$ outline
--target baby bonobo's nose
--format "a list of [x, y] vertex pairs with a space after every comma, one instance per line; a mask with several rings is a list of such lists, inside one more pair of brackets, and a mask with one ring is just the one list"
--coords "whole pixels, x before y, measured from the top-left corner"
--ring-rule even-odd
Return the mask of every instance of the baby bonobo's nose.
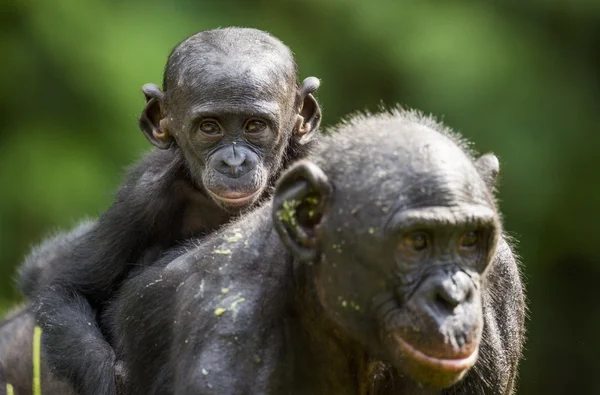
[[254, 161], [249, 160], [244, 149], [237, 148], [232, 146], [221, 159], [216, 169], [220, 173], [233, 178], [238, 178], [246, 174], [255, 167]]

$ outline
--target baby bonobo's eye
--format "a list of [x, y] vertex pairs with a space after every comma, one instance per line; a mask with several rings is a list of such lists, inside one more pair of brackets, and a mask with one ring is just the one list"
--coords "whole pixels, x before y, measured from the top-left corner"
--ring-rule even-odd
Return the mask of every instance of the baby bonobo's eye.
[[429, 245], [429, 237], [427, 233], [421, 231], [417, 231], [404, 234], [401, 238], [400, 242], [398, 246], [398, 251], [404, 254], [411, 255], [415, 255], [419, 254], [428, 249]]
[[258, 134], [266, 130], [267, 126], [267, 125], [264, 121], [257, 119], [251, 119], [249, 120], [248, 120], [244, 128], [246, 133], [251, 134]]
[[221, 129], [215, 120], [206, 120], [201, 123], [199, 127], [199, 130], [203, 133], [210, 136], [213, 136], [221, 134]]
[[460, 236], [458, 242], [458, 247], [459, 251], [464, 252], [469, 252], [475, 249], [479, 242], [480, 237], [478, 231], [467, 231]]

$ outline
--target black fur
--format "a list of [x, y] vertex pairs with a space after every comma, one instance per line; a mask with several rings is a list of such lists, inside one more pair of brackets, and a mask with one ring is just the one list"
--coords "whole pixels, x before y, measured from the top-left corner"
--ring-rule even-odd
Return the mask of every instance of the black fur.
[[[56, 377], [66, 380], [80, 393], [109, 395], [117, 392], [114, 374], [115, 356], [96, 319], [106, 307], [109, 299], [137, 262], [150, 261], [162, 251], [191, 236], [202, 236], [218, 228], [268, 195], [282, 168], [306, 154], [313, 142], [311, 138], [320, 121], [320, 108], [311, 94], [318, 88], [318, 80], [312, 76], [298, 85], [296, 66], [291, 51], [281, 42], [267, 33], [252, 29], [229, 28], [198, 33], [177, 46], [169, 58], [165, 72], [165, 91], [150, 83], [143, 88], [147, 102], [140, 120], [140, 127], [151, 142], [160, 149], [148, 154], [130, 170], [111, 207], [84, 232], [58, 237], [45, 244], [29, 258], [21, 272], [21, 282], [24, 292], [32, 297], [36, 318], [43, 331], [43, 359]], [[49, 246], [56, 246], [47, 263], [41, 255]], [[207, 124], [218, 126], [204, 130]]]
[[51, 283], [53, 277], [59, 269], [63, 258], [71, 251], [81, 238], [91, 230], [95, 223], [93, 220], [86, 220], [81, 222], [72, 230], [68, 232], [62, 231], [58, 231], [53, 235], [45, 239], [40, 245], [34, 246], [29, 254], [25, 259], [18, 272], [18, 286], [25, 296], [31, 297], [36, 291], [42, 289]]

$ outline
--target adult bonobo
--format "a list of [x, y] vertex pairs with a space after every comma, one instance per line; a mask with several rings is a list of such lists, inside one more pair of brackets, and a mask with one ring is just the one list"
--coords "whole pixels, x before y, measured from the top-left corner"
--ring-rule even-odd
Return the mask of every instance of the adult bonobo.
[[112, 328], [116, 351], [132, 374], [127, 394], [513, 394], [524, 336], [524, 296], [517, 263], [504, 238], [492, 190], [499, 163], [492, 154], [475, 161], [462, 142], [441, 124], [412, 112], [396, 111], [374, 116], [352, 118], [324, 139], [310, 159], [294, 165], [279, 181], [273, 200], [201, 241], [169, 255], [126, 283], [105, 316], [105, 326]]
[[57, 270], [50, 278], [35, 258], [22, 272], [24, 287], [34, 298], [36, 317], [43, 330], [43, 356], [55, 374], [71, 383], [79, 393], [108, 395], [116, 392], [114, 374], [115, 356], [96, 321], [115, 290], [142, 256], [152, 256], [191, 236], [199, 236], [212, 231], [267, 195], [280, 172], [288, 163], [305, 155], [321, 117], [319, 106], [311, 94], [318, 88], [319, 81], [311, 76], [298, 85], [296, 64], [289, 48], [268, 33], [252, 29], [228, 28], [198, 33], [179, 44], [169, 56], [164, 75], [164, 91], [151, 84], [142, 87], [147, 101], [140, 120], [140, 127], [152, 144], [159, 148], [147, 156], [131, 170], [114, 203], [92, 226], [73, 237], [74, 245], [58, 258], [45, 263]]

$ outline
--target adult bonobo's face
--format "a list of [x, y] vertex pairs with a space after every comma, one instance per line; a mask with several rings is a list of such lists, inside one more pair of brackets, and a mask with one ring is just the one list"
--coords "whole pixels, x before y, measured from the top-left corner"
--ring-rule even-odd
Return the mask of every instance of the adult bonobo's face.
[[367, 348], [368, 352], [391, 363], [414, 380], [433, 387], [446, 388], [459, 380], [476, 361], [483, 327], [481, 296], [484, 275], [494, 252], [499, 231], [498, 217], [491, 194], [482, 177], [494, 173], [498, 169], [486, 168], [486, 164], [497, 165], [497, 161], [490, 160], [478, 166], [450, 139], [426, 127], [394, 122], [380, 126], [392, 129], [389, 133], [378, 132], [368, 139], [350, 129], [341, 132], [356, 137], [356, 144], [343, 139], [345, 158], [341, 163], [324, 164], [324, 171], [310, 162], [299, 164], [286, 173], [278, 185], [275, 197], [275, 221], [285, 243], [300, 260], [314, 262], [315, 282], [318, 295], [327, 315]]
[[[301, 143], [308, 141], [320, 122], [320, 109], [312, 94], [319, 86], [318, 78], [308, 77], [298, 88], [295, 77], [295, 66], [290, 58], [279, 53], [286, 48], [278, 41], [261, 33], [260, 37], [270, 45], [267, 49], [255, 48], [254, 53], [241, 45], [239, 52], [230, 49], [212, 52], [212, 47], [203, 46], [184, 60], [176, 80], [171, 82], [164, 94], [154, 85], [146, 85], [143, 89], [148, 101], [141, 120], [142, 129], [153, 143], [160, 148], [168, 148], [172, 143], [182, 151], [192, 177], [198, 188], [205, 191], [217, 204], [230, 211], [236, 212], [254, 203], [262, 194], [273, 175], [281, 168], [285, 149], [294, 139]], [[226, 34], [217, 30], [213, 35]]]

